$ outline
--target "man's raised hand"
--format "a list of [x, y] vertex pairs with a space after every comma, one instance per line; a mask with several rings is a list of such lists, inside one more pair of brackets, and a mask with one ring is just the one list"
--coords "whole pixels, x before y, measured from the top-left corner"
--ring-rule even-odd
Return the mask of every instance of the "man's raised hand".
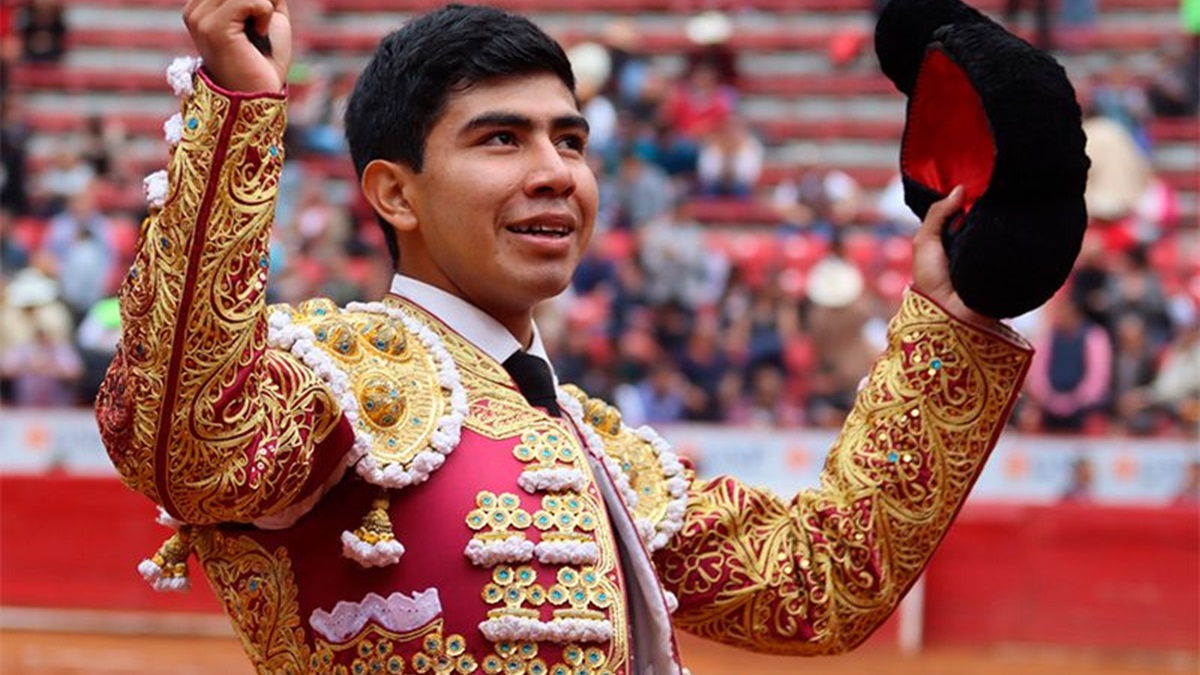
[[[189, 0], [183, 11], [184, 22], [213, 82], [227, 90], [243, 92], [278, 92], [283, 89], [290, 64], [292, 47], [291, 30], [286, 0]], [[252, 43], [248, 30], [269, 41], [270, 50], [265, 54]]]
[[948, 259], [942, 241], [941, 232], [961, 211], [963, 200], [963, 188], [959, 185], [945, 198], [935, 203], [930, 207], [922, 224], [913, 241], [914, 252], [913, 261], [913, 287], [930, 297], [957, 318], [982, 326], [995, 327], [999, 322], [993, 318], [982, 315], [968, 308], [954, 289], [950, 279]]

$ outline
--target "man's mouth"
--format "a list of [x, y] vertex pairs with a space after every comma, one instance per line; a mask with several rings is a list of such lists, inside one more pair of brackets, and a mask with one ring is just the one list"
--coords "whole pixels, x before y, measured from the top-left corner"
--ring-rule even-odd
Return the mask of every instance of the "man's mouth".
[[549, 218], [537, 218], [510, 225], [505, 228], [509, 231], [517, 234], [557, 238], [568, 237], [575, 229], [572, 219], [556, 217]]

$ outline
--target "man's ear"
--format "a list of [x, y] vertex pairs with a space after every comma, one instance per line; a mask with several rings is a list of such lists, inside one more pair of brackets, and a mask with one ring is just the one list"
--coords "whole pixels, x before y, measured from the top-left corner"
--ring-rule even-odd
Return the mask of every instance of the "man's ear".
[[378, 159], [371, 161], [364, 169], [360, 184], [365, 197], [379, 215], [388, 222], [399, 232], [410, 232], [416, 229], [418, 224], [418, 217], [409, 197], [414, 187], [412, 170], [402, 164], [386, 160]]

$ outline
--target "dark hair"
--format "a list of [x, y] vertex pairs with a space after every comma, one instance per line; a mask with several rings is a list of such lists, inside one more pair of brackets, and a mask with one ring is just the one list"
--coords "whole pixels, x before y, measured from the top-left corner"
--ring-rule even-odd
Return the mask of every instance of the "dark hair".
[[[419, 173], [422, 169], [426, 139], [443, 112], [449, 96], [490, 78], [544, 72], [553, 73], [574, 93], [575, 82], [570, 63], [561, 46], [527, 18], [490, 7], [453, 4], [420, 16], [383, 38], [370, 61], [357, 80], [345, 114], [345, 131], [354, 164], [360, 179], [367, 164], [376, 158], [401, 162]], [[399, 250], [390, 224], [378, 217], [394, 265], [398, 260]]]

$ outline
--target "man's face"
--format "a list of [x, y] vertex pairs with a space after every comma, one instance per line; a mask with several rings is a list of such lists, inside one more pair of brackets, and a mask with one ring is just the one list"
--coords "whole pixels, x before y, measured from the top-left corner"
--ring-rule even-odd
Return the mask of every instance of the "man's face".
[[588, 130], [568, 88], [553, 74], [535, 74], [487, 80], [449, 97], [445, 110], [427, 137], [423, 171], [412, 176], [404, 195], [418, 222], [414, 231], [400, 233], [400, 271], [463, 298], [510, 326], [526, 321], [534, 305], [565, 290], [591, 237], [597, 209], [597, 184], [584, 156]]

